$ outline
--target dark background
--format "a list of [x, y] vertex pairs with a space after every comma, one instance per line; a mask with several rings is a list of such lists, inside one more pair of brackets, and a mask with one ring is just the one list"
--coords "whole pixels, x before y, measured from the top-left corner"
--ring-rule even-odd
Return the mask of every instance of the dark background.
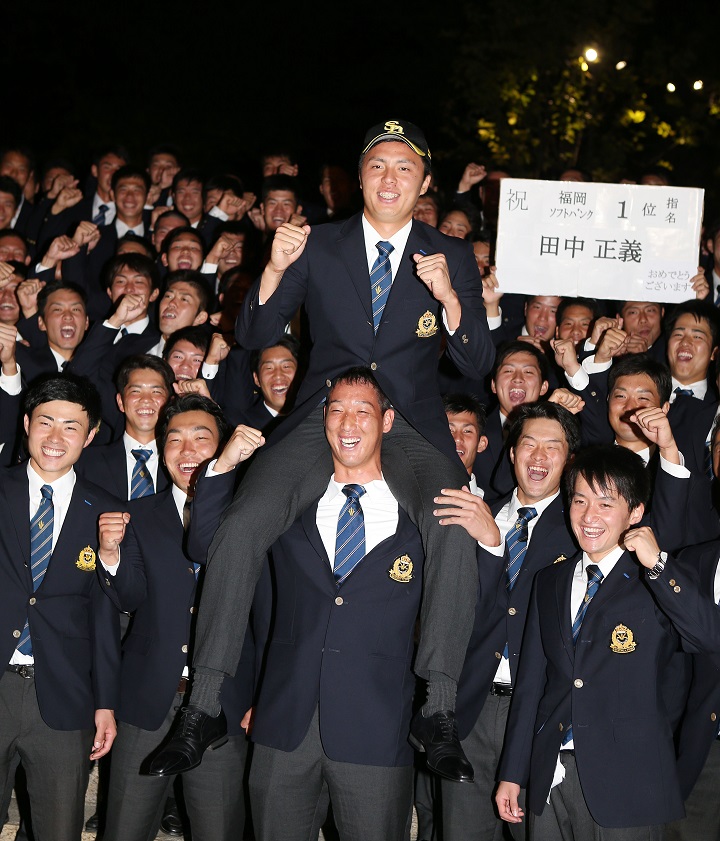
[[[202, 2], [194, 3], [76, 2], [68, 4], [38, 0], [30, 6], [7, 6], [2, 12], [0, 67], [3, 81], [0, 145], [26, 144], [36, 151], [41, 162], [52, 154], [64, 153], [84, 172], [96, 147], [122, 142], [140, 164], [153, 143], [172, 142], [181, 147], [183, 162], [214, 172], [235, 170], [257, 188], [260, 153], [285, 146], [296, 152], [306, 184], [316, 178], [315, 167], [330, 157], [354, 166], [366, 128], [387, 119], [409, 119], [425, 128], [440, 177], [451, 188], [468, 160], [497, 165], [515, 175], [552, 176], [570, 164], [582, 167], [600, 181], [637, 176], [650, 166], [670, 167], [672, 183], [706, 187], [712, 208], [718, 207], [720, 100], [720, 3], [701, 0], [680, 4], [663, 0], [516, 2], [385, 2], [381, 4]], [[587, 45], [597, 45], [602, 60], [584, 74], [576, 61]], [[480, 118], [496, 125], [502, 151], [477, 136]], [[648, 113], [642, 124], [627, 123], [627, 112]], [[629, 62], [622, 74], [613, 68], [620, 58]], [[664, 85], [674, 81], [679, 89], [671, 97]], [[672, 136], [662, 138], [660, 124], [671, 126]], [[692, 91], [693, 80], [703, 79], [703, 91]]]

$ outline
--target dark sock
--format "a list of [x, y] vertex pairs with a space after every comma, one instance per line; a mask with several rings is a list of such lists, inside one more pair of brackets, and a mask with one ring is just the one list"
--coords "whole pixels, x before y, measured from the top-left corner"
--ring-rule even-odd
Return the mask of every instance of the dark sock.
[[428, 694], [426, 702], [421, 710], [423, 717], [430, 717], [435, 713], [442, 710], [447, 710], [454, 711], [455, 707], [457, 690], [457, 682], [440, 672], [428, 672], [427, 685]]
[[220, 693], [225, 674], [216, 670], [199, 667], [193, 670], [193, 680], [189, 703], [203, 712], [213, 717], [217, 717], [221, 713]]

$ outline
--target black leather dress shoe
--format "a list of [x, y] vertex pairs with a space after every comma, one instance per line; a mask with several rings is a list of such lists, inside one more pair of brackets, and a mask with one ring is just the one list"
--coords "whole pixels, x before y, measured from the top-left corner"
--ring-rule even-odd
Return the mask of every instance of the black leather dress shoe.
[[214, 718], [193, 705], [181, 708], [180, 715], [173, 728], [172, 736], [167, 744], [158, 752], [149, 765], [148, 774], [156, 776], [173, 775], [183, 773], [201, 764], [203, 754], [206, 749], [216, 749], [227, 741], [227, 721], [223, 711]]
[[170, 796], [166, 801], [162, 820], [160, 826], [161, 830], [167, 834], [175, 836], [183, 836], [183, 825], [179, 813], [176, 799]]
[[97, 832], [99, 828], [99, 814], [97, 811], [89, 817], [85, 823], [85, 832]]
[[426, 753], [426, 760], [429, 770], [448, 780], [459, 782], [472, 782], [474, 778], [474, 770], [465, 755], [460, 744], [454, 712], [449, 710], [441, 710], [428, 717], [423, 717], [421, 711], [417, 712], [411, 723], [409, 742], [417, 751]]

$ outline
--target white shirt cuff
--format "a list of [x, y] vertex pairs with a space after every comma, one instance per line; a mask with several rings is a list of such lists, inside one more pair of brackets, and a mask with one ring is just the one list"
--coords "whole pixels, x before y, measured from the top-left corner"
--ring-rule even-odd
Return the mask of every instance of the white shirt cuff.
[[444, 326], [446, 331], [448, 335], [453, 336], [456, 331], [454, 330], [450, 330], [447, 319], [446, 311], [443, 306], [442, 313], [442, 317]]
[[[103, 561], [98, 554], [98, 557], [101, 563], [103, 568], [107, 573], [113, 577], [115, 576], [120, 563], [120, 558], [117, 564], [110, 566], [106, 565]], [[118, 549], [118, 553], [120, 556], [120, 549]]]
[[660, 458], [660, 465], [662, 470], [671, 475], [677, 478], [682, 479], [690, 478], [691, 473], [688, 468], [685, 467], [685, 462], [683, 454], [679, 453], [681, 464], [677, 465], [664, 459], [661, 455]]
[[1, 368], [0, 371], [0, 388], [11, 396], [15, 396], [21, 393], [22, 389], [21, 374], [20, 367], [18, 364], [16, 374], [12, 376], [7, 376], [1, 373]]
[[577, 372], [571, 377], [566, 371], [565, 377], [572, 388], [578, 391], [582, 391], [589, 386], [589, 378], [588, 374], [582, 366], [581, 366]]
[[201, 374], [204, 380], [211, 380], [215, 378], [217, 374], [219, 369], [219, 365], [210, 363], [204, 362], [201, 369]]
[[478, 545], [485, 550], [491, 554], [497, 557], [503, 557], [505, 550], [505, 543], [501, 542], [498, 546], [488, 546], [479, 541], [478, 540]]
[[208, 216], [209, 215], [219, 219], [224, 222], [229, 220], [228, 214], [218, 207], [214, 206], [209, 212]]
[[206, 469], [206, 478], [212, 478], [221, 475], [226, 475], [224, 474], [215, 472], [214, 468], [217, 462], [217, 458], [210, 461]]
[[487, 317], [488, 326], [491, 331], [498, 329], [502, 326], [502, 314], [491, 317]]
[[608, 370], [612, 364], [612, 360], [608, 360], [607, 362], [599, 363], [595, 362], [595, 354], [583, 360], [582, 366], [588, 374], [601, 373]]
[[201, 267], [200, 272], [204, 274], [215, 274], [218, 270], [218, 264], [208, 263], [210, 262], [204, 261]]

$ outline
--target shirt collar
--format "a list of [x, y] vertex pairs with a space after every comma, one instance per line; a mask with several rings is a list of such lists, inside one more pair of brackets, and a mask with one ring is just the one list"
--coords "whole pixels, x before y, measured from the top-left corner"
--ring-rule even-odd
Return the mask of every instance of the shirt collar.
[[30, 499], [34, 496], [39, 497], [41, 493], [41, 489], [43, 485], [47, 484], [51, 486], [53, 490], [53, 497], [69, 497], [73, 491], [76, 479], [77, 478], [73, 467], [65, 474], [52, 482], [48, 482], [42, 479], [32, 466], [30, 460], [27, 461], [27, 472], [29, 483], [29, 487]]
[[535, 502], [528, 506], [521, 506], [518, 499], [516, 486], [513, 492], [510, 502], [510, 506], [508, 510], [508, 518], [511, 519], [516, 517], [519, 507], [531, 507], [535, 509], [538, 517], [542, 514], [551, 503], [558, 497], [560, 492], [559, 490], [551, 496], [545, 498], [539, 502]]
[[674, 392], [676, 388], [687, 389], [692, 390], [694, 397], [700, 400], [704, 400], [707, 390], [708, 384], [706, 378], [696, 382], [685, 385], [681, 383], [674, 377], [672, 377], [672, 389], [671, 402], [673, 402], [676, 396]]
[[[387, 495], [391, 495], [389, 488], [383, 477], [383, 478], [362, 484], [365, 489], [365, 494], [375, 498]], [[328, 493], [327, 500], [334, 499], [337, 495], [342, 495], [342, 488], [349, 483], [344, 482], [340, 483], [335, 479], [335, 475], [333, 472], [328, 488]]]
[[144, 237], [145, 228], [142, 221], [132, 228], [116, 217], [115, 222], [118, 240], [124, 236], [131, 230], [139, 237]]
[[370, 246], [374, 248], [376, 243], [380, 241], [388, 241], [393, 247], [394, 251], [400, 255], [404, 252], [410, 233], [412, 226], [412, 218], [401, 228], [387, 240], [377, 232], [363, 214], [362, 217], [362, 224], [365, 241], [368, 246], [368, 251]]
[[587, 574], [586, 569], [589, 564], [596, 564], [600, 569], [603, 575], [603, 579], [607, 577], [625, 551], [622, 546], [618, 546], [610, 552], [599, 562], [595, 562], [589, 559], [586, 553], [583, 552], [581, 564], [581, 574], [587, 581]]
[[188, 497], [185, 491], [179, 488], [174, 484], [172, 484], [171, 489], [172, 496], [181, 522], [184, 526], [184, 510]]
[[146, 444], [141, 443], [132, 437], [125, 431], [123, 434], [123, 441], [126, 453], [130, 455], [132, 449], [141, 449], [150, 450], [154, 456], [157, 455], [157, 444], [155, 440]]

